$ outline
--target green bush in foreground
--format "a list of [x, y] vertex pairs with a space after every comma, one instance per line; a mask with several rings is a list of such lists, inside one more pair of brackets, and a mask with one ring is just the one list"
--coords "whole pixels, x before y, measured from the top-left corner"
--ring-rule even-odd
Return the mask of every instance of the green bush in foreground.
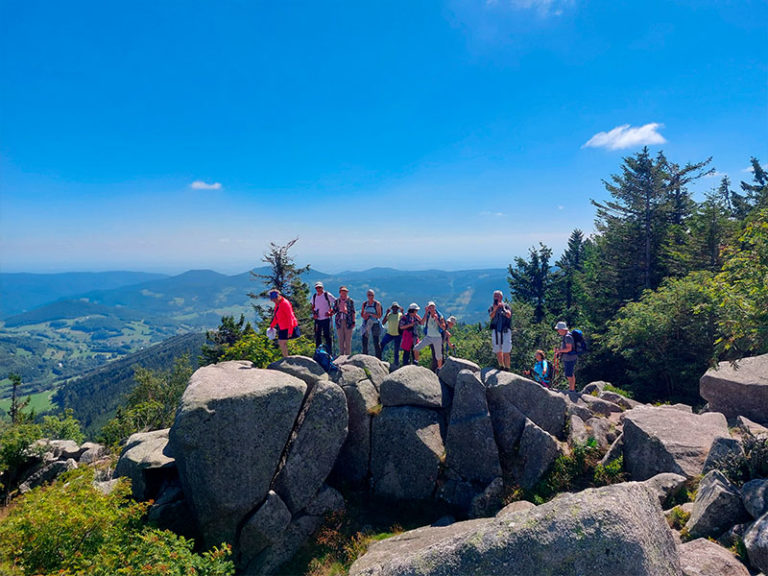
[[53, 485], [36, 489], [17, 500], [0, 524], [0, 570], [8, 574], [107, 575], [145, 576], [176, 575], [224, 576], [235, 573], [227, 547], [200, 555], [193, 552], [192, 542], [171, 532], [154, 529], [142, 524], [147, 504], [138, 504], [128, 499], [130, 488], [127, 482], [121, 482], [110, 495], [106, 495], [92, 487], [93, 475], [90, 470], [75, 470]]

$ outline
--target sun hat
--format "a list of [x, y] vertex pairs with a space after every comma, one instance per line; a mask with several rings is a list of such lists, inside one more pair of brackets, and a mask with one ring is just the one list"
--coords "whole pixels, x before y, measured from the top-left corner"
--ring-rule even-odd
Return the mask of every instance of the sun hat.
[[567, 332], [568, 328], [567, 323], [564, 321], [558, 321], [554, 328], [556, 330], [566, 330]]
[[427, 307], [433, 306], [431, 307], [436, 307], [436, 305], [434, 301], [430, 301], [427, 303]]
[[456, 323], [457, 321], [456, 317], [452, 315], [447, 318], [446, 322], [451, 323]]
[[393, 301], [391, 305], [391, 308], [395, 308], [400, 309], [400, 307], [397, 301]]
[[342, 286], [339, 288], [339, 292], [344, 291], [344, 292], [348, 292], [349, 291], [347, 287], [346, 286]]
[[411, 303], [408, 308], [409, 311], [413, 310], [416, 311], [420, 310], [420, 307], [415, 303]]
[[319, 281], [315, 283], [314, 287], [316, 288], [321, 287], [319, 288], [324, 288], [323, 282]]

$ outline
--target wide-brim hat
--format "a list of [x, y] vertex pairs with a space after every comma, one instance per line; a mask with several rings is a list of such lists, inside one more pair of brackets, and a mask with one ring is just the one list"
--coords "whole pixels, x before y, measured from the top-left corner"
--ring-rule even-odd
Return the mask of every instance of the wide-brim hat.
[[346, 286], [342, 286], [339, 288], [339, 292], [343, 291], [345, 292], [349, 292], [348, 288]]
[[315, 289], [316, 288], [324, 288], [323, 282], [319, 281], [314, 284]]
[[554, 328], [556, 330], [566, 330], [567, 332], [568, 328], [567, 323], [564, 321], [558, 321]]
[[408, 308], [409, 311], [412, 310], [418, 311], [421, 308], [415, 303], [411, 303]]
[[427, 303], [427, 307], [433, 306], [431, 307], [436, 307], [436, 305], [434, 301], [430, 301]]
[[391, 305], [391, 308], [395, 308], [400, 309], [398, 302], [394, 301], [393, 301]]

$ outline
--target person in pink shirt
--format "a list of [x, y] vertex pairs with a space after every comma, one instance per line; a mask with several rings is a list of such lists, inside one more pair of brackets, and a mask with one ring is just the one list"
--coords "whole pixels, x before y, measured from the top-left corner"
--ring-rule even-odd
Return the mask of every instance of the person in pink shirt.
[[292, 306], [289, 300], [282, 296], [278, 290], [274, 289], [269, 292], [269, 297], [275, 306], [273, 317], [269, 328], [276, 328], [278, 343], [281, 352], [284, 357], [288, 355], [287, 344], [288, 339], [294, 336], [294, 332], [298, 329], [298, 322], [294, 314]]

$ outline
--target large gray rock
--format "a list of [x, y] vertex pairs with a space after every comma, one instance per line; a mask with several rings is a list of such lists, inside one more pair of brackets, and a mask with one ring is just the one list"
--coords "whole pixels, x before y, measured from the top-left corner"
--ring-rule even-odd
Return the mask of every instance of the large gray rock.
[[747, 532], [744, 537], [744, 544], [746, 548], [750, 564], [763, 572], [768, 572], [768, 513], [757, 520]]
[[701, 473], [705, 474], [714, 469], [720, 469], [744, 460], [745, 455], [741, 441], [735, 438], [720, 437], [714, 440]]
[[[343, 364], [349, 364], [362, 369], [378, 390], [382, 383], [389, 375], [389, 369], [388, 364], [378, 359], [374, 356], [361, 354], [357, 354], [344, 358], [340, 362]], [[337, 364], [340, 364], [337, 359]]]
[[743, 416], [739, 416], [736, 420], [738, 426], [745, 432], [753, 436], [768, 436], [768, 428], [765, 427]]
[[578, 444], [586, 444], [590, 437], [590, 435], [584, 422], [579, 416], [571, 415], [569, 418], [569, 424], [568, 441], [570, 445], [574, 446]]
[[280, 542], [283, 534], [291, 521], [291, 513], [278, 494], [270, 490], [265, 500], [244, 524], [240, 532], [238, 547], [241, 559], [241, 564], [248, 565], [264, 549]]
[[644, 480], [663, 472], [672, 472], [692, 477], [701, 473], [712, 444], [717, 437], [729, 437], [726, 419], [721, 413], [710, 413], [699, 415], [690, 414], [670, 407], [650, 407], [642, 406], [624, 413], [623, 436], [624, 466], [634, 480]]
[[302, 380], [311, 388], [318, 380], [329, 380], [328, 375], [316, 361], [308, 357], [297, 355], [285, 357], [268, 365], [268, 369], [277, 370], [291, 375]]
[[746, 520], [748, 516], [743, 506], [738, 489], [719, 471], [713, 470], [706, 475], [700, 483], [694, 502], [693, 513], [685, 526], [692, 537], [716, 537], [729, 528]]
[[72, 440], [66, 440], [57, 439], [48, 441], [48, 449], [53, 452], [55, 459], [62, 460], [66, 460], [71, 458], [77, 461], [86, 449], [80, 446]]
[[440, 408], [442, 404], [442, 391], [438, 377], [429, 369], [416, 365], [407, 365], [395, 371], [382, 381], [380, 388], [381, 402], [383, 406], [419, 406], [429, 408]]
[[55, 460], [44, 465], [29, 476], [19, 486], [19, 492], [24, 494], [35, 488], [51, 482], [63, 474], [78, 467], [76, 462], [72, 457], [65, 460]]
[[598, 445], [601, 450], [608, 450], [618, 436], [616, 429], [609, 419], [596, 417], [593, 417], [584, 422], [589, 432], [589, 436], [593, 438], [597, 441]]
[[373, 491], [378, 495], [398, 500], [409, 499], [426, 499], [431, 497], [434, 491], [440, 464], [444, 457], [444, 446], [440, 433], [439, 416], [436, 411], [417, 407], [404, 406], [400, 407], [385, 407], [373, 421], [371, 467]]
[[684, 576], [749, 576], [749, 570], [740, 562], [734, 556], [730, 551], [717, 544], [706, 539], [700, 538], [683, 544], [678, 547], [681, 566]]
[[687, 478], [681, 475], [670, 473], [662, 473], [651, 478], [643, 482], [646, 487], [659, 498], [660, 504], [663, 508], [666, 501], [680, 492], [687, 485]]
[[525, 489], [531, 489], [541, 479], [558, 456], [562, 454], [560, 446], [555, 438], [529, 420], [526, 424], [521, 437], [519, 448], [520, 459], [518, 464], [520, 468], [517, 475], [520, 486]]
[[641, 484], [627, 483], [560, 496], [547, 504], [513, 514], [500, 513], [496, 518], [459, 522], [446, 527], [425, 527], [373, 544], [365, 555], [357, 560], [350, 569], [350, 576], [450, 576], [468, 574], [491, 576], [555, 574], [562, 576], [642, 576], [679, 576], [681, 572], [675, 542], [665, 522], [657, 500]]
[[497, 445], [494, 439], [493, 429], [486, 399], [485, 387], [476, 373], [465, 370], [460, 373], [456, 381], [454, 398], [445, 442], [446, 456], [446, 466], [465, 480], [487, 484], [502, 474]]
[[526, 424], [527, 419], [512, 401], [512, 394], [508, 393], [507, 386], [494, 386], [487, 389], [486, 394], [493, 427], [494, 436], [499, 450], [499, 455], [502, 468], [505, 474], [509, 475], [513, 474], [517, 458], [517, 447]]
[[78, 461], [79, 463], [86, 464], [91, 464], [97, 461], [106, 455], [106, 449], [103, 445], [91, 442], [86, 442], [80, 447], [83, 451]]
[[625, 410], [629, 410], [642, 405], [642, 403], [626, 397], [615, 392], [605, 391], [601, 391], [598, 396], [600, 399], [605, 400], [619, 406]]
[[462, 370], [469, 370], [470, 372], [477, 373], [478, 377], [479, 377], [481, 370], [480, 366], [468, 360], [463, 359], [452, 356], [447, 358], [446, 358], [441, 369], [440, 368], [439, 377], [440, 381], [450, 388], [455, 388], [457, 377]]
[[564, 439], [564, 435], [566, 419], [566, 397], [559, 393], [550, 391], [533, 381], [512, 373], [495, 371], [488, 374], [486, 381], [489, 403], [492, 412], [495, 404], [502, 402], [509, 402], [515, 405], [519, 411], [541, 428], [556, 437]]
[[768, 479], [754, 479], [744, 484], [741, 489], [742, 501], [747, 512], [755, 519], [759, 518], [768, 512]]
[[622, 407], [614, 403], [607, 400], [589, 395], [581, 395], [578, 401], [584, 404], [593, 414], [601, 416], [608, 417], [613, 413], [619, 413], [623, 411]]
[[357, 366], [350, 364], [337, 364], [339, 369], [331, 374], [331, 380], [336, 383], [342, 386], [352, 386], [364, 380], [368, 380], [368, 377], [363, 369]]
[[236, 528], [265, 498], [302, 405], [307, 386], [302, 380], [278, 371], [253, 368], [251, 362], [237, 361], [203, 367], [194, 373], [182, 398], [170, 435], [169, 448], [176, 459], [183, 488], [194, 510], [206, 546], [219, 545], [222, 541], [235, 542]]
[[735, 363], [727, 362], [720, 362], [716, 368], [709, 369], [700, 379], [700, 395], [708, 402], [710, 410], [723, 413], [728, 418], [739, 416], [744, 416], [762, 425], [768, 425], [768, 353], [760, 356], [741, 359]]
[[361, 486], [368, 477], [371, 451], [371, 424], [374, 410], [381, 408], [378, 390], [374, 386], [371, 381], [366, 378], [353, 385], [348, 385], [341, 387], [346, 395], [349, 416], [348, 433], [337, 459], [331, 476], [335, 481], [355, 487]]
[[193, 511], [191, 510], [178, 480], [167, 482], [148, 511], [147, 518], [149, 522], [161, 529], [170, 530], [187, 538], [196, 539], [200, 537], [196, 530], [196, 523]]
[[346, 397], [340, 386], [328, 381], [318, 380], [312, 389], [306, 401], [298, 420], [298, 427], [294, 432], [287, 448], [287, 456], [273, 482], [273, 487], [294, 515], [308, 504], [331, 471], [347, 434], [348, 414]]
[[155, 497], [162, 481], [163, 470], [176, 467], [175, 459], [170, 456], [168, 448], [169, 438], [169, 429], [164, 429], [143, 433], [137, 433], [130, 436], [123, 449], [114, 471], [113, 477], [128, 477], [131, 481], [133, 498], [140, 501], [146, 500]]

